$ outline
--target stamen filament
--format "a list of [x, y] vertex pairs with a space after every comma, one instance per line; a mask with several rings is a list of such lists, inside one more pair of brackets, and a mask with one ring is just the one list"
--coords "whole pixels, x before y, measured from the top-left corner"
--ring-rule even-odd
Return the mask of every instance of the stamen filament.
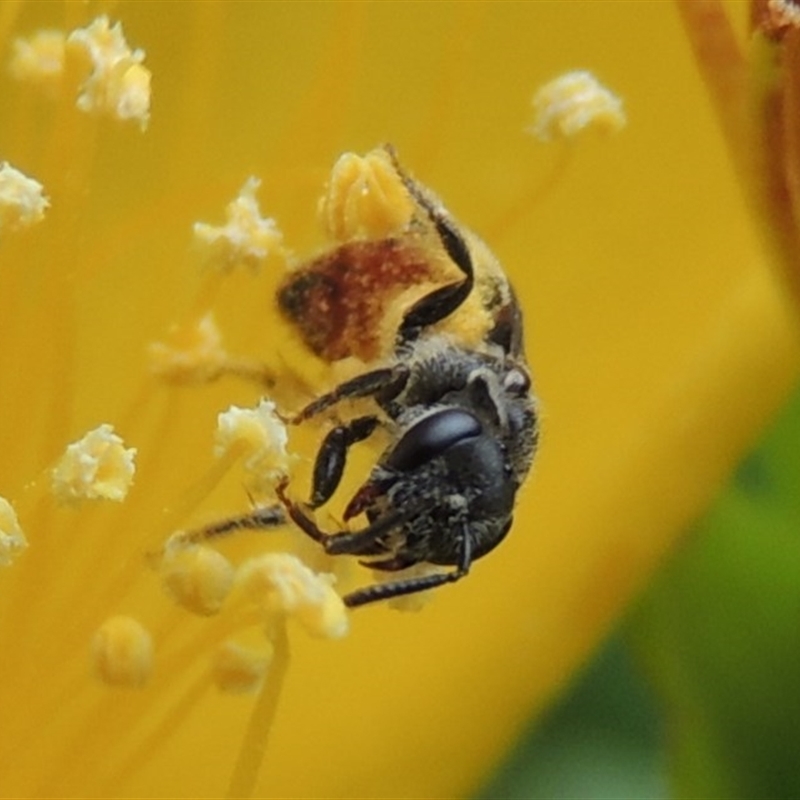
[[285, 619], [280, 619], [276, 624], [271, 638], [274, 648], [274, 657], [267, 675], [254, 706], [233, 772], [226, 798], [249, 798], [253, 796], [272, 728], [284, 680], [287, 673], [290, 660], [290, 652]]

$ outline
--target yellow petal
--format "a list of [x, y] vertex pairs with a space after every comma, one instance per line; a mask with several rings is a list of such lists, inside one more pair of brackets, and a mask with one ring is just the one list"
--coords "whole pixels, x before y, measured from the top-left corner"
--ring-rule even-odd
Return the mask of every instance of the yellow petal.
[[[563, 686], [704, 505], [780, 403], [796, 375], [800, 356], [792, 318], [747, 217], [716, 125], [672, 7], [667, 3], [260, 4], [114, 4], [128, 39], [146, 52], [154, 99], [145, 133], [74, 108], [84, 77], [67, 71], [54, 102], [5, 72], [0, 77], [0, 157], [43, 182], [52, 206], [39, 224], [0, 243], [0, 377], [0, 473], [0, 492], [11, 501], [30, 546], [0, 577], [2, 791], [10, 796], [219, 796], [229, 784], [254, 700], [216, 691], [212, 678], [217, 648], [240, 620], [190, 615], [166, 598], [148, 559], [173, 531], [250, 509], [240, 481], [211, 455], [215, 417], [227, 407], [256, 407], [263, 387], [227, 379], [202, 387], [169, 387], [149, 374], [147, 347], [177, 323], [192, 324], [213, 309], [227, 352], [299, 373], [293, 386], [274, 389], [277, 404], [298, 404], [336, 376], [301, 351], [271, 306], [281, 268], [208, 277], [192, 252], [192, 224], [217, 219], [250, 174], [262, 177], [266, 210], [297, 252], [312, 255], [325, 239], [317, 229], [316, 204], [332, 165], [344, 151], [363, 153], [390, 139], [414, 174], [440, 194], [455, 215], [486, 240], [515, 283], [526, 317], [527, 346], [544, 412], [541, 453], [507, 541], [457, 585], [438, 591], [419, 615], [370, 606], [353, 613], [350, 636], [334, 643], [293, 635], [293, 652], [256, 793], [266, 797], [455, 797], [469, 792], [509, 746], [521, 726]], [[568, 156], [536, 145], [524, 132], [531, 93], [552, 76], [575, 68], [601, 75], [625, 103], [629, 126], [612, 140], [579, 142]], [[60, 509], [48, 493], [48, 469], [65, 446], [102, 420], [116, 425], [138, 449], [136, 490], [122, 505]], [[95, 679], [90, 656], [93, 635], [106, 619], [133, 616], [152, 636], [157, 669], [138, 692], [117, 691]], [[17, 3], [0, 10], [0, 46], [43, 29], [76, 30], [93, 21], [82, 3]], [[279, 549], [293, 533], [239, 533], [219, 546], [235, 564], [262, 551], [271, 536]], [[296, 534], [292, 542], [315, 572], [345, 571]], [[297, 447], [311, 458], [322, 431], [298, 433]], [[362, 448], [343, 494], [375, 457]], [[369, 582], [369, 572], [353, 567], [346, 580]]]

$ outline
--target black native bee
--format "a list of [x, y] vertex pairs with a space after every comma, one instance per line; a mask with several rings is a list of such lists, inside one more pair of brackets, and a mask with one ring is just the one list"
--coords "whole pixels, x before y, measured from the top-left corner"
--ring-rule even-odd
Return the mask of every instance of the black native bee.
[[[292, 271], [278, 290], [277, 305], [310, 349], [330, 362], [354, 355], [373, 368], [346, 381], [314, 400], [289, 420], [297, 425], [353, 399], [373, 399], [375, 411], [334, 425], [321, 442], [314, 465], [310, 501], [302, 504], [288, 497], [286, 480], [277, 489], [282, 507], [265, 508], [215, 527], [214, 533], [237, 527], [268, 527], [285, 521], [284, 514], [331, 555], [358, 555], [369, 568], [393, 573], [421, 563], [453, 567], [451, 571], [397, 579], [361, 588], [343, 597], [349, 608], [429, 589], [464, 578], [474, 562], [502, 542], [511, 527], [516, 495], [530, 469], [538, 439], [538, 417], [522, 340], [522, 316], [516, 297], [502, 269], [480, 239], [461, 228], [435, 196], [406, 173], [389, 147], [384, 150], [416, 209], [406, 230], [387, 239], [348, 241]], [[381, 426], [391, 441], [344, 510], [345, 522], [364, 515], [366, 522], [352, 530], [329, 532], [321, 530], [309, 512], [329, 502], [341, 482], [349, 447], [369, 438]], [[437, 280], [436, 261], [445, 261], [458, 277], [436, 286], [401, 310], [386, 353], [382, 353], [377, 331], [407, 286]]]

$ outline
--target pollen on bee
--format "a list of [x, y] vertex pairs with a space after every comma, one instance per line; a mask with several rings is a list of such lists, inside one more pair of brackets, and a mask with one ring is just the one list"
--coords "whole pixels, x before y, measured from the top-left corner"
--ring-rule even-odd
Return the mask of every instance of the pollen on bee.
[[75, 30], [68, 36], [66, 45], [67, 53], [83, 63], [89, 71], [89, 75], [80, 88], [76, 106], [86, 113], [105, 114], [121, 121], [131, 120], [138, 121], [141, 130], [145, 130], [149, 121], [151, 72], [142, 65], [146, 54], [139, 48], [132, 50], [125, 39], [120, 21], [112, 27], [106, 15], [97, 18], [86, 27]]
[[15, 510], [6, 498], [0, 497], [0, 566], [10, 565], [20, 553], [28, 545], [26, 537], [19, 524]]
[[326, 190], [319, 203], [319, 216], [328, 235], [333, 241], [346, 242], [358, 239], [383, 239], [399, 233], [407, 226], [415, 210], [415, 206], [385, 150], [380, 147], [363, 156], [348, 152], [340, 156], [333, 168]]
[[220, 643], [215, 652], [212, 663], [212, 678], [219, 689], [224, 692], [236, 694], [252, 693], [259, 689], [273, 659], [274, 649], [270, 642], [266, 641], [261, 649], [255, 650], [231, 640]]
[[566, 73], [542, 86], [535, 94], [532, 101], [534, 120], [528, 131], [545, 143], [554, 139], [569, 139], [590, 128], [606, 133], [619, 131], [627, 122], [620, 98], [604, 87], [591, 72], [579, 70]]
[[219, 612], [233, 584], [235, 570], [227, 558], [220, 553], [206, 546], [189, 545], [167, 547], [161, 561], [161, 573], [163, 584], [170, 596], [182, 607], [191, 612], [203, 616], [209, 616]]
[[0, 167], [0, 234], [9, 231], [16, 231], [30, 226], [42, 220], [45, 212], [49, 205], [49, 201], [44, 195], [43, 185], [19, 171], [6, 162], [1, 162]]
[[287, 451], [288, 436], [285, 424], [277, 415], [275, 403], [262, 399], [256, 409], [245, 409], [233, 406], [218, 415], [214, 452], [217, 457], [239, 449], [245, 454], [244, 467], [257, 486], [264, 484], [274, 484], [279, 478], [287, 473], [289, 468], [289, 455]]
[[280, 614], [294, 618], [313, 636], [321, 638], [341, 638], [349, 631], [349, 622], [346, 609], [342, 599], [332, 586], [334, 576], [315, 573], [294, 555], [285, 553], [271, 553], [250, 559], [242, 564], [237, 572], [236, 583], [241, 592], [258, 606], [267, 617]]
[[62, 31], [53, 29], [43, 29], [35, 32], [30, 37], [19, 37], [13, 41], [11, 56], [9, 62], [9, 72], [14, 79], [43, 87], [51, 86], [61, 79], [64, 68], [66, 34]]
[[65, 452], [51, 472], [53, 494], [62, 502], [105, 499], [120, 502], [124, 500], [133, 481], [135, 470], [134, 460], [136, 448], [126, 448], [122, 439], [114, 433], [113, 425], [104, 423], [88, 433], [81, 439], [68, 445]]
[[238, 195], [226, 208], [226, 223], [220, 227], [197, 221], [193, 227], [195, 240], [204, 252], [207, 264], [220, 271], [227, 272], [242, 264], [254, 270], [262, 266], [271, 253], [283, 257], [287, 254], [283, 246], [283, 235], [274, 219], [262, 217], [255, 194], [261, 182], [258, 178], [250, 176], [245, 182]]
[[98, 677], [105, 683], [112, 686], [136, 688], [143, 686], [152, 674], [154, 662], [154, 649], [150, 632], [135, 618], [120, 615], [109, 618], [101, 624], [95, 633], [92, 641], [91, 652], [94, 669]]

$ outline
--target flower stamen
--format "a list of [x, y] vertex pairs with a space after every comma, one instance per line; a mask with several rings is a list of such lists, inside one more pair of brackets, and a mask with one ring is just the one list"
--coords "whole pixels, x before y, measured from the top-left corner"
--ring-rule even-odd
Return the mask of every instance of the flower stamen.
[[288, 473], [290, 456], [287, 450], [288, 434], [285, 425], [276, 412], [276, 404], [263, 398], [255, 409], [244, 409], [234, 406], [218, 415], [218, 424], [216, 432], [214, 453], [218, 457], [234, 452], [244, 454], [244, 468], [252, 483], [252, 489], [259, 491], [270, 491], [277, 481]]
[[564, 74], [542, 86], [535, 94], [533, 100], [534, 119], [529, 131], [537, 138], [545, 142], [560, 138], [570, 139], [590, 128], [606, 133], [619, 131], [627, 123], [620, 99], [598, 81], [592, 73], [584, 70], [576, 70]]
[[233, 584], [235, 570], [228, 560], [220, 553], [208, 547], [199, 545], [167, 547], [161, 562], [161, 570], [164, 587], [175, 601], [185, 609], [197, 615], [206, 616], [218, 614]]
[[92, 657], [96, 673], [103, 682], [113, 686], [135, 688], [143, 686], [148, 680], [152, 672], [154, 659], [152, 638], [149, 632], [138, 620], [127, 616], [115, 616], [106, 620], [95, 633], [92, 644]]
[[9, 566], [28, 545], [26, 537], [19, 524], [14, 508], [5, 498], [0, 497], [0, 566]]
[[274, 656], [274, 647], [269, 640], [265, 642], [262, 650], [258, 651], [241, 645], [235, 641], [229, 640], [219, 645], [213, 659], [212, 668], [213, 681], [222, 692], [239, 694], [255, 692], [261, 687]]
[[64, 67], [66, 37], [63, 31], [51, 29], [43, 29], [35, 32], [29, 37], [19, 37], [12, 42], [12, 53], [9, 63], [9, 72], [14, 79], [44, 87], [52, 88], [60, 79], [63, 73]]
[[83, 60], [91, 72], [81, 87], [76, 106], [85, 113], [106, 114], [121, 121], [137, 120], [142, 131], [146, 130], [150, 113], [150, 87], [151, 73], [142, 63], [146, 55], [140, 47], [132, 51], [125, 39], [120, 21], [110, 27], [108, 16], [102, 15], [85, 28], [73, 31], [67, 39], [67, 52]]
[[274, 219], [262, 217], [255, 194], [261, 183], [259, 179], [251, 176], [245, 182], [238, 195], [226, 208], [226, 225], [214, 226], [201, 222], [194, 223], [194, 238], [201, 247], [207, 263], [216, 270], [228, 273], [240, 264], [256, 271], [263, 265], [271, 253], [285, 259], [287, 252], [283, 246], [283, 235]]
[[135, 470], [134, 458], [136, 454], [136, 448], [125, 448], [123, 440], [113, 432], [113, 425], [102, 424], [97, 428], [89, 432], [80, 440], [70, 444], [52, 472], [52, 491], [61, 502], [104, 499], [120, 502], [124, 500], [132, 483]]
[[29, 227], [43, 219], [45, 211], [49, 205], [49, 201], [44, 195], [43, 185], [19, 171], [6, 162], [1, 162], [0, 167], [0, 234], [9, 231], [15, 231]]

